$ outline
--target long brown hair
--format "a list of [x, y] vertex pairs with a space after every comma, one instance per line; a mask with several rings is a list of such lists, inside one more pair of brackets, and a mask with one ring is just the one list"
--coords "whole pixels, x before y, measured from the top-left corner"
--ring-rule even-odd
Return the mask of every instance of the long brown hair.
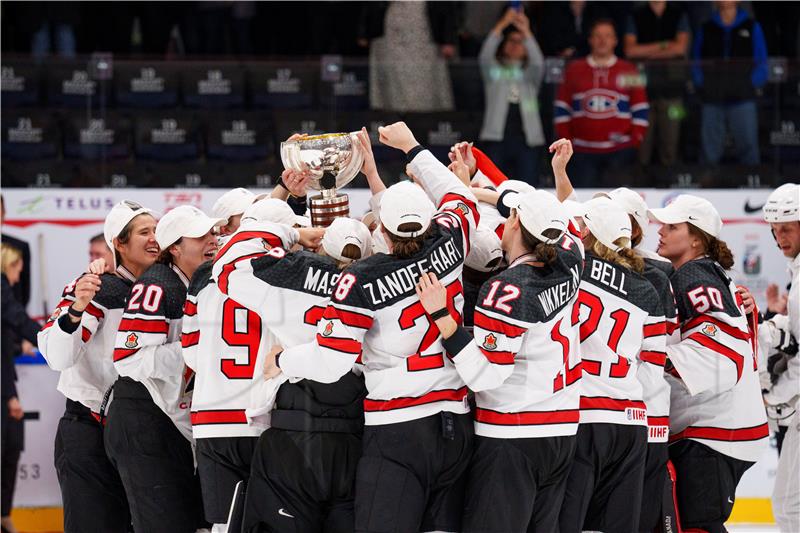
[[690, 223], [687, 223], [689, 232], [693, 236], [697, 237], [701, 242], [704, 248], [706, 255], [718, 263], [726, 270], [732, 268], [734, 264], [734, 257], [731, 251], [725, 242], [709, 234]]
[[[421, 250], [425, 240], [430, 234], [432, 230], [432, 225], [421, 235], [414, 237], [401, 237], [394, 234], [389, 231], [384, 227], [383, 229], [385, 233], [392, 245], [391, 254], [401, 259], [410, 258]], [[399, 225], [397, 229], [403, 232], [411, 232], [421, 230], [421, 225], [417, 222], [407, 222]]]
[[[548, 265], [552, 264], [556, 261], [557, 255], [554, 245], [545, 243], [535, 237], [520, 224], [521, 235], [524, 246], [527, 250], [535, 255], [537, 260]], [[560, 232], [556, 229], [547, 229], [542, 233], [549, 238], [555, 238]]]
[[583, 241], [586, 249], [591, 251], [599, 258], [612, 263], [622, 266], [640, 274], [644, 271], [644, 260], [640, 257], [629, 247], [631, 241], [626, 237], [621, 237], [613, 243], [621, 247], [619, 251], [614, 251], [596, 239], [594, 235], [590, 233]]

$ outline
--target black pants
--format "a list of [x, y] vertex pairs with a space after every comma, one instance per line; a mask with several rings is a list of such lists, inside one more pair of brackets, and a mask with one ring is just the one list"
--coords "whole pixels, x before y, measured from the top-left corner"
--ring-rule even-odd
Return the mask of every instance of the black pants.
[[55, 466], [61, 491], [64, 511], [64, 533], [81, 533], [90, 531], [123, 532], [130, 530], [131, 519], [125, 492], [118, 473], [106, 455], [103, 436], [104, 430], [100, 422], [93, 418], [89, 409], [78, 402], [67, 400], [66, 410], [58, 425], [55, 441]]
[[641, 507], [647, 443], [647, 427], [597, 423], [580, 424], [577, 435], [577, 446], [559, 519], [561, 533], [576, 533], [583, 530], [602, 531], [606, 533], [637, 532]]
[[464, 495], [469, 464], [473, 449], [473, 423], [470, 414], [457, 415], [443, 412], [432, 416], [407, 422], [365, 427], [363, 455], [358, 465], [355, 508], [356, 518], [356, 531], [367, 532], [417, 533], [421, 531], [460, 531], [464, 506]]
[[501, 533], [530, 531], [547, 533], [558, 530], [558, 518], [576, 445], [576, 438], [572, 436], [556, 437], [505, 439], [475, 437], [475, 449], [469, 471], [463, 532]]
[[190, 443], [180, 432], [169, 417], [153, 402], [144, 386], [127, 378], [120, 378], [115, 385], [114, 399], [109, 409], [105, 434], [105, 445], [109, 458], [120, 474], [130, 507], [134, 529], [138, 533], [192, 533], [199, 527], [204, 525], [201, 493], [198, 479], [195, 474], [193, 455]]
[[639, 525], [639, 530], [643, 532], [651, 532], [660, 525], [664, 514], [662, 509], [667, 479], [668, 443], [648, 443], [645, 464], [642, 502]]
[[251, 464], [259, 437], [221, 437], [196, 439], [196, 446], [197, 464], [203, 499], [203, 504], [206, 520], [213, 524], [221, 524], [226, 523], [236, 484], [243, 480], [247, 482], [250, 476]]
[[24, 447], [24, 422], [10, 417], [8, 410], [8, 398], [3, 398], [0, 410], [2, 414], [1, 448], [0, 453], [2, 457], [0, 464], [0, 498], [2, 502], [2, 517], [9, 516], [11, 512], [20, 454]]
[[677, 474], [676, 488], [679, 517], [682, 529], [693, 528], [702, 529], [710, 533], [720, 533], [726, 531], [724, 524], [730, 516], [734, 504], [736, 488], [742, 476], [754, 463], [736, 459], [718, 452], [701, 443], [690, 440], [681, 440], [669, 446], [669, 455]]
[[301, 532], [352, 533], [354, 520], [353, 509], [355, 472], [361, 450], [361, 435], [349, 433], [295, 431], [270, 428], [260, 436], [253, 459], [250, 478], [245, 499], [245, 511], [243, 532]]

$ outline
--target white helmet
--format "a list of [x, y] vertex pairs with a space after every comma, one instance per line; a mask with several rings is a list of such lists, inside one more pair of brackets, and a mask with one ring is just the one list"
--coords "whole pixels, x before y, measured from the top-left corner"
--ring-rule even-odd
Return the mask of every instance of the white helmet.
[[778, 223], [800, 221], [800, 185], [792, 183], [787, 183], [779, 187], [772, 192], [768, 198], [763, 210], [763, 214], [764, 220], [768, 223]]

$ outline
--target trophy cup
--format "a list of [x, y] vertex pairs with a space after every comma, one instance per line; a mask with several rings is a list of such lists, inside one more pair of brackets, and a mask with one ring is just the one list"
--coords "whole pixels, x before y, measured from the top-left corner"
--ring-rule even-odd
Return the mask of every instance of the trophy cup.
[[349, 197], [345, 194], [337, 194], [337, 189], [346, 186], [360, 170], [363, 162], [363, 156], [355, 133], [333, 133], [311, 136], [306, 136], [281, 143], [280, 152], [284, 168], [300, 171], [307, 170], [311, 173], [310, 186], [321, 193], [312, 197], [310, 203], [312, 225], [316, 227], [328, 227], [335, 218], [349, 216]]

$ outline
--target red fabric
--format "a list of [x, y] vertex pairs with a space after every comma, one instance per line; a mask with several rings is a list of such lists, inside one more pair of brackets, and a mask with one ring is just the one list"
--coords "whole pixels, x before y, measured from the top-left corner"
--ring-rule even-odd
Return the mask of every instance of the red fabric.
[[531, 425], [552, 424], [575, 423], [579, 423], [579, 410], [546, 411], [511, 413], [503, 413], [481, 408], [477, 408], [476, 413], [476, 421], [496, 425]]
[[410, 397], [396, 398], [389, 400], [374, 400], [368, 398], [364, 400], [364, 411], [385, 411], [432, 403], [440, 401], [463, 401], [467, 394], [467, 388], [463, 387], [458, 389], [450, 389], [433, 391], [418, 397]]
[[490, 179], [495, 186], [509, 179], [492, 161], [488, 156], [479, 149], [473, 146], [472, 149], [472, 153], [476, 160], [477, 169], [479, 170]]

